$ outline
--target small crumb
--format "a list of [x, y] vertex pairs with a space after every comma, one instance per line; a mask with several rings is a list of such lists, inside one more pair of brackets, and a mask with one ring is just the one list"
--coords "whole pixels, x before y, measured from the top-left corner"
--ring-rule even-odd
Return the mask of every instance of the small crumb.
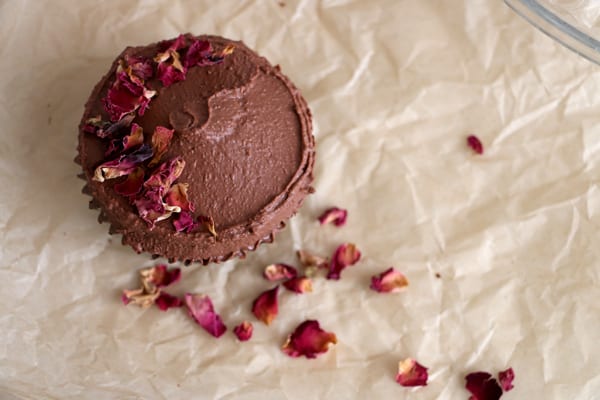
[[441, 279], [441, 274], [439, 273], [435, 273], [435, 277], [439, 279], [440, 277]]
[[49, 125], [51, 125], [52, 121], [52, 117], [50, 114], [47, 119], [48, 126]]
[[285, 7], [286, 4], [284, 3], [286, 2], [280, 1], [279, 0], [278, 5], [281, 7]]

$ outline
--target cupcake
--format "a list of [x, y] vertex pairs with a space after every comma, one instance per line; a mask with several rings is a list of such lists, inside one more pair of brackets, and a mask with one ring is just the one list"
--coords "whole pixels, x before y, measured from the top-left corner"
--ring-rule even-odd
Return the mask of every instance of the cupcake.
[[77, 163], [83, 168], [81, 176], [86, 182], [83, 192], [91, 196], [90, 208], [100, 209], [99, 222], [109, 222], [111, 234], [122, 234], [122, 244], [130, 245], [137, 253], [145, 252], [174, 261], [210, 263], [243, 256], [261, 243], [273, 241], [274, 235], [299, 208], [307, 194], [312, 192], [314, 148], [310, 110], [298, 90], [277, 66], [273, 66], [242, 43], [215, 36], [194, 36], [187, 34], [174, 39], [139, 47], [127, 47], [114, 61], [109, 71], [95, 87], [87, 103], [79, 128]]

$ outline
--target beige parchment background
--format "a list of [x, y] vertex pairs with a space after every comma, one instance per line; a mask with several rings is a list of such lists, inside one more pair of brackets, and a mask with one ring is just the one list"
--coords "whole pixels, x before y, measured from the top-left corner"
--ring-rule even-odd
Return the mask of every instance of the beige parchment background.
[[[479, 369], [495, 373], [511, 365], [516, 373], [515, 388], [505, 399], [599, 399], [600, 379], [600, 69], [542, 35], [497, 0], [291, 1], [182, 1], [0, 0], [0, 399], [468, 399], [462, 383], [465, 374]], [[318, 150], [315, 186], [317, 190], [273, 245], [265, 245], [245, 259], [207, 267], [191, 266], [170, 293], [201, 292], [209, 294], [230, 329], [243, 319], [251, 319], [250, 304], [259, 292], [271, 286], [259, 274], [268, 262], [295, 262], [294, 249], [304, 248], [328, 255], [341, 241], [355, 241], [364, 254], [362, 263], [346, 271], [340, 281], [315, 280], [313, 293], [301, 296], [282, 292], [279, 317], [269, 328], [256, 322], [253, 340], [240, 344], [230, 332], [215, 341], [180, 311], [142, 310], [120, 304], [119, 291], [136, 285], [136, 270], [155, 262], [120, 245], [120, 238], [108, 236], [108, 226], [96, 223], [97, 212], [88, 210], [74, 158], [78, 123], [90, 90], [123, 47], [171, 37], [184, 32], [218, 34], [242, 40], [281, 67], [303, 92], [313, 112]], [[290, 359], [278, 349], [289, 331], [306, 318], [317, 318], [340, 342], [317, 360]], [[431, 369], [428, 387], [404, 389], [394, 382], [398, 360], [412, 356]], [[384, 296], [368, 289], [370, 276], [392, 265], [406, 273], [412, 285], [402, 293]], [[346, 228], [319, 227], [314, 218], [331, 204], [347, 208], [350, 214]], [[471, 132], [482, 138], [487, 150], [484, 156], [473, 155], [464, 142]]]

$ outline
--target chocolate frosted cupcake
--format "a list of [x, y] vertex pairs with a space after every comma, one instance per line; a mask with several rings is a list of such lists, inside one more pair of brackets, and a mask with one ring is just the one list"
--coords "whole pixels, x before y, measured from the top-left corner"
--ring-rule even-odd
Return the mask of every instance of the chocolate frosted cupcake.
[[82, 177], [87, 181], [83, 192], [92, 196], [90, 207], [100, 209], [99, 220], [110, 222], [110, 232], [123, 234], [122, 242], [131, 246], [137, 251], [187, 262], [220, 262], [255, 249], [260, 243], [273, 241], [273, 236], [298, 209], [311, 188], [314, 151], [310, 111], [297, 89], [278, 69], [243, 44], [214, 36], [195, 37], [188, 34], [172, 40], [141, 47], [127, 47], [116, 59], [107, 75], [96, 85], [86, 105], [79, 131], [78, 162], [83, 168]]

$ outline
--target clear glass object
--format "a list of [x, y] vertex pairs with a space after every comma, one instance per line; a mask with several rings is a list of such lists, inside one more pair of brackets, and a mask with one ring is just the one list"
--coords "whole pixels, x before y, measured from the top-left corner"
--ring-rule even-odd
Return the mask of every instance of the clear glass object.
[[600, 0], [505, 0], [505, 3], [529, 22], [536, 27], [565, 46], [589, 60], [600, 65]]

